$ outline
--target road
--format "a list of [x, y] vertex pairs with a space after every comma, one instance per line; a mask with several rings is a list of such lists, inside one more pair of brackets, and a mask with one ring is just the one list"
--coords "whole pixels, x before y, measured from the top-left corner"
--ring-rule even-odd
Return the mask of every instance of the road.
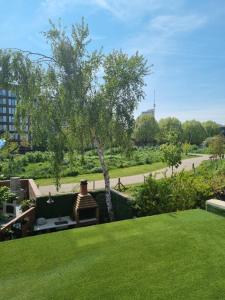
[[[48, 195], [50, 191], [51, 195], [65, 193], [76, 191], [79, 189], [79, 183], [69, 183], [67, 184], [62, 184], [59, 191], [57, 193], [56, 188], [54, 185], [43, 186], [39, 186], [39, 189], [42, 195]], [[203, 155], [199, 156], [183, 160], [181, 165], [176, 169], [175, 170], [176, 173], [185, 170], [187, 171], [192, 169], [194, 163], [194, 167], [198, 167], [204, 160], [206, 160], [210, 159], [208, 155]], [[146, 173], [144, 174], [135, 175], [131, 176], [121, 177], [121, 180], [122, 184], [127, 185], [134, 184], [143, 183], [144, 179], [144, 176], [148, 176], [150, 173]], [[156, 179], [159, 179], [165, 176], [171, 176], [172, 172], [171, 168], [164, 168], [159, 170], [152, 172], [151, 173]], [[95, 189], [100, 189], [104, 188], [104, 180], [98, 180], [93, 183], [93, 181], [89, 181], [89, 190], [93, 190], [93, 186], [94, 184]], [[111, 182], [111, 187], [114, 188], [118, 182], [118, 178], [113, 178], [109, 181]]]

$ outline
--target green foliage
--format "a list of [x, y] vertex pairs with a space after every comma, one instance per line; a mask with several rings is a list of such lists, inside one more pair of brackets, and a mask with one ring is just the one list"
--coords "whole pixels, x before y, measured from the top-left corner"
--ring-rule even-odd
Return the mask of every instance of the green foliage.
[[175, 144], [182, 141], [183, 137], [183, 133], [182, 126], [181, 122], [176, 118], [172, 117], [167, 117], [169, 118], [162, 119], [159, 121], [160, 135], [160, 143], [171, 143]]
[[[0, 165], [1, 179], [3, 179], [11, 176], [16, 172], [18, 171], [17, 165], [15, 163], [15, 155], [17, 154], [19, 147], [18, 143], [14, 142], [13, 143], [10, 139], [10, 136], [8, 132], [6, 132], [2, 137], [4, 138], [6, 142], [4, 146], [0, 149]], [[3, 161], [7, 161], [7, 167], [6, 165]]]
[[182, 125], [184, 137], [185, 142], [192, 144], [200, 145], [205, 139], [207, 136], [206, 130], [205, 129], [199, 121], [194, 120], [190, 120], [183, 123]]
[[185, 155], [188, 155], [189, 151], [190, 153], [191, 148], [191, 144], [186, 142], [187, 143], [183, 143], [182, 146], [182, 150]]
[[133, 204], [138, 216], [142, 216], [151, 215], [193, 208], [200, 207], [204, 207], [205, 200], [209, 198], [213, 195], [212, 189], [209, 183], [206, 182], [204, 176], [196, 176], [193, 174], [182, 172], [170, 178], [166, 178], [159, 180], [154, 179], [149, 177], [145, 184], [139, 187], [137, 187], [134, 196]]
[[176, 169], [181, 163], [181, 156], [182, 154], [181, 147], [173, 144], [164, 144], [160, 146], [160, 149], [162, 153], [162, 161], [168, 163], [166, 164], [170, 167], [172, 167], [172, 175], [173, 173], [174, 166]]
[[36, 163], [49, 161], [50, 155], [50, 153], [46, 152], [37, 151], [33, 152], [28, 152], [23, 155], [21, 159], [22, 160], [24, 161], [22, 162], [26, 164], [26, 160], [28, 164], [29, 163]]
[[225, 171], [225, 160], [216, 160], [214, 161], [206, 161], [201, 164], [197, 170], [197, 175], [199, 175], [203, 176], [205, 180], [210, 186], [212, 192], [215, 198], [219, 198], [225, 199], [225, 175], [224, 177]]
[[[19, 176], [22, 178], [31, 178], [35, 179], [52, 177], [51, 156], [50, 152], [43, 152], [37, 151], [35, 152], [29, 152], [23, 155], [16, 155], [13, 160], [13, 169], [12, 176]], [[161, 161], [161, 151], [156, 147], [148, 147], [140, 148], [134, 147], [129, 156], [125, 155], [119, 148], [112, 148], [105, 151], [105, 157], [107, 165], [110, 170], [141, 165], [155, 163]], [[84, 163], [81, 159], [82, 155], [75, 152], [73, 158], [69, 158], [69, 153], [66, 153], [61, 167], [61, 177], [72, 176], [76, 176], [80, 174], [97, 173], [102, 173], [102, 169], [99, 163], [99, 160], [96, 153], [96, 150], [90, 150], [84, 153]], [[9, 162], [6, 158], [2, 163], [2, 169], [1, 171], [5, 178], [9, 178]]]
[[133, 187], [131, 191], [134, 197], [133, 204], [134, 207], [137, 211], [137, 215], [141, 216], [157, 214], [179, 210], [183, 210], [198, 207], [205, 208], [205, 201], [213, 197], [220, 199], [225, 199], [225, 163], [224, 159], [219, 161], [205, 161], [197, 168], [195, 172], [181, 172], [169, 178], [164, 178], [159, 180], [149, 177], [144, 185]]
[[220, 158], [224, 157], [225, 151], [225, 137], [222, 135], [218, 135], [216, 136], [210, 140], [209, 145], [210, 153], [211, 153], [216, 156]]
[[28, 199], [26, 200], [22, 200], [20, 204], [22, 212], [24, 212], [30, 208], [35, 205], [33, 200]]
[[140, 115], [142, 116], [138, 117], [135, 123], [134, 136], [135, 144], [141, 146], [151, 145], [155, 145], [157, 141], [159, 132], [159, 127], [157, 122], [154, 117], [155, 116], [147, 115]]
[[209, 120], [210, 121], [203, 122], [202, 124], [206, 132], [207, 137], [212, 137], [219, 134], [219, 131], [220, 125], [213, 121]]
[[14, 193], [11, 193], [10, 189], [8, 187], [4, 186], [2, 187], [0, 187], [0, 205], [3, 202], [9, 202], [15, 200], [16, 198]]

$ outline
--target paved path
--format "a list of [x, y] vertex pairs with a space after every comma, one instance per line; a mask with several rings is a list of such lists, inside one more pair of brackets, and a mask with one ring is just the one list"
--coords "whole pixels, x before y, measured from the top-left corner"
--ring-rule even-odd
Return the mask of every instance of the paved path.
[[[150, 173], [157, 179], [159, 179], [165, 176], [171, 176], [172, 171], [171, 168], [164, 168], [159, 170], [148, 173], [136, 175], [131, 176], [121, 177], [121, 182], [125, 185], [141, 183], [143, 183], [144, 179], [144, 176], [148, 176]], [[58, 193], [54, 185], [44, 186], [40, 186], [39, 189], [42, 195], [48, 195], [49, 191], [52, 194], [56, 194], [72, 192], [73, 191], [78, 190], [79, 186], [79, 183], [70, 183], [66, 184], [62, 184], [60, 189]], [[175, 172], [179, 172], [183, 170], [187, 171], [192, 169], [194, 163], [194, 167], [198, 167], [204, 160], [206, 160], [210, 159], [208, 155], [204, 155], [196, 157], [195, 157], [183, 160], [181, 165], [176, 169], [175, 168]], [[99, 181], [95, 181], [95, 189], [100, 189], [104, 188], [104, 180], [97, 180]], [[109, 181], [111, 182], [111, 186], [113, 189], [118, 182], [118, 178], [113, 178]], [[93, 190], [93, 181], [89, 181], [89, 190]]]

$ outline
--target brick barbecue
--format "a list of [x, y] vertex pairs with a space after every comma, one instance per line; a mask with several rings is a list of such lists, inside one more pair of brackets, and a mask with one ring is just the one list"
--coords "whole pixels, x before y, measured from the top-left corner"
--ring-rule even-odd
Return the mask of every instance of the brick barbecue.
[[99, 223], [99, 209], [97, 204], [95, 200], [92, 195], [88, 193], [87, 184], [88, 186], [87, 180], [82, 180], [80, 183], [80, 192], [77, 197], [77, 200], [75, 204], [74, 211], [75, 219], [78, 225], [82, 226], [83, 225], [88, 225], [95, 224]]

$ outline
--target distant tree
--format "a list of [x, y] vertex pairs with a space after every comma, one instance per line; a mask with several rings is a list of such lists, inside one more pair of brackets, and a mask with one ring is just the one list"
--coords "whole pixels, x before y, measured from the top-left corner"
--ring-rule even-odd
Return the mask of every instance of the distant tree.
[[173, 144], [164, 144], [160, 146], [160, 149], [162, 153], [162, 160], [164, 163], [165, 161], [167, 165], [172, 168], [172, 175], [174, 172], [174, 167], [177, 168], [178, 168], [181, 163], [181, 153], [182, 155], [181, 147]]
[[176, 118], [172, 117], [168, 117], [168, 118], [161, 119], [159, 122], [160, 134], [160, 142], [163, 143], [173, 143], [175, 144], [182, 141], [183, 137], [183, 133], [182, 126], [181, 122]]
[[155, 116], [149, 115], [142, 115], [138, 117], [135, 123], [134, 136], [135, 143], [142, 146], [145, 145], [153, 145], [156, 143], [159, 132], [159, 127], [157, 122], [154, 117]]
[[213, 121], [209, 120], [207, 121], [202, 123], [203, 126], [206, 132], [207, 137], [211, 137], [219, 134], [219, 131], [220, 125]]
[[200, 145], [205, 139], [207, 135], [206, 132], [205, 128], [202, 126], [201, 122], [195, 120], [191, 120], [183, 123], [182, 125], [184, 137], [185, 142], [192, 144]]
[[225, 137], [222, 135], [218, 135], [211, 139], [211, 140], [209, 144], [210, 153], [211, 153], [216, 156], [220, 158], [221, 160], [224, 156], [225, 152]]
[[191, 144], [186, 142], [187, 143], [183, 143], [182, 146], [182, 150], [185, 154], [186, 155], [190, 152], [191, 148]]

